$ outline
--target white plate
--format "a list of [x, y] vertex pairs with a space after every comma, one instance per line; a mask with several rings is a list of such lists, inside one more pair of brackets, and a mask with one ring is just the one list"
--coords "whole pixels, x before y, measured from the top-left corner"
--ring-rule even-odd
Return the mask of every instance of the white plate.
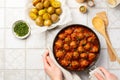
[[52, 29], [58, 26], [59, 25], [64, 25], [72, 21], [71, 13], [69, 8], [66, 4], [66, 1], [68, 0], [60, 0], [60, 1], [62, 5], [61, 4], [62, 10], [62, 14], [60, 15], [60, 19], [57, 23], [50, 25], [52, 26], [47, 27], [45, 26], [41, 27], [36, 25], [35, 21], [32, 20], [29, 16], [29, 12], [32, 7], [34, 7], [32, 4], [32, 0], [27, 0], [28, 2], [27, 1], [26, 12], [25, 10], [27, 18], [27, 22], [33, 27], [39, 28], [40, 32], [43, 32], [47, 30]]
[[120, 0], [116, 0], [116, 5], [110, 5], [107, 1], [108, 6], [112, 8], [114, 8], [120, 4]]

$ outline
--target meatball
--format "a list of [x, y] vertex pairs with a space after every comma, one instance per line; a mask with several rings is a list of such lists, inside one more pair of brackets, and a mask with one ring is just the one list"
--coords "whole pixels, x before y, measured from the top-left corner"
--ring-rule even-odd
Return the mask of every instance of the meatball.
[[87, 58], [88, 56], [88, 54], [86, 53], [81, 53], [80, 56], [80, 58]]
[[76, 35], [78, 35], [76, 33], [72, 33], [71, 35], [71, 39], [74, 40], [76, 39]]
[[78, 33], [77, 35], [77, 39], [83, 39], [84, 38], [84, 34], [82, 33]]
[[90, 36], [89, 35], [88, 31], [84, 31], [84, 36], [86, 37]]
[[72, 53], [71, 52], [67, 52], [64, 58], [64, 59], [69, 60], [73, 59], [72, 58]]
[[89, 37], [95, 37], [94, 33], [93, 32], [89, 32], [88, 38]]
[[58, 37], [61, 39], [65, 39], [66, 35], [63, 33], [61, 33], [61, 35], [60, 33]]
[[89, 61], [93, 61], [96, 57], [97, 56], [93, 53], [89, 53], [88, 55], [88, 59]]
[[79, 57], [79, 53], [77, 52], [73, 52], [73, 59], [78, 59]]
[[86, 60], [82, 59], [81, 61], [80, 59], [80, 66], [84, 68], [88, 66], [89, 64], [90, 63]]
[[66, 31], [65, 29], [65, 34], [70, 34], [74, 31], [70, 28], [69, 27]]
[[65, 50], [69, 50], [70, 48], [68, 44], [64, 44], [64, 48]]
[[89, 50], [91, 48], [91, 44], [89, 43], [88, 43], [83, 47], [87, 50]]
[[79, 46], [77, 50], [79, 51], [77, 52], [81, 52], [79, 53], [84, 52], [84, 48], [81, 46]]
[[96, 38], [95, 36], [92, 36], [88, 38], [87, 41], [90, 42], [94, 42]]
[[69, 62], [71, 61], [67, 60], [64, 59], [60, 61], [61, 65], [65, 67], [69, 65], [71, 63]]
[[70, 41], [70, 47], [72, 48], [76, 48], [77, 46], [77, 45], [76, 41], [72, 41], [71, 43]]
[[75, 32], [79, 33], [83, 31], [83, 28], [75, 28], [74, 32]]
[[77, 61], [72, 61], [71, 65], [73, 69], [75, 69], [79, 67], [79, 62]]
[[56, 52], [56, 56], [57, 58], [61, 58], [64, 57], [64, 52], [60, 50]]
[[99, 48], [97, 46], [93, 46], [91, 50], [89, 51], [92, 52], [98, 52]]
[[67, 36], [64, 41], [67, 43], [69, 43], [71, 40], [70, 36]]
[[63, 43], [62, 40], [57, 40], [55, 43], [56, 48], [61, 48]]
[[80, 41], [80, 45], [84, 46], [84, 44], [85, 46], [87, 42], [86, 39], [84, 39]]

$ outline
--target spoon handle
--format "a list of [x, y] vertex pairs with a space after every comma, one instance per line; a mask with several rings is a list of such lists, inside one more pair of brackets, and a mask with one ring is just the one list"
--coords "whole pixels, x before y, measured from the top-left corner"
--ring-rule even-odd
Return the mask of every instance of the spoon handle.
[[110, 61], [114, 62], [112, 61], [116, 61], [116, 58], [113, 52], [110, 48], [107, 42], [107, 49], [109, 54], [110, 60]]
[[[110, 60], [110, 61], [114, 62], [112, 61], [116, 61], [116, 58], [113, 52], [110, 48], [106, 40], [107, 46], [107, 50], [109, 54]], [[106, 37], [107, 35], [109, 42], [110, 40], [110, 39], [106, 30]], [[111, 43], [111, 42], [110, 41], [110, 43]]]
[[120, 59], [118, 57], [117, 53], [116, 53], [114, 48], [112, 46], [106, 34], [104, 33], [103, 35], [106, 40], [107, 43], [114, 54], [116, 58], [116, 59], [119, 63], [120, 65]]

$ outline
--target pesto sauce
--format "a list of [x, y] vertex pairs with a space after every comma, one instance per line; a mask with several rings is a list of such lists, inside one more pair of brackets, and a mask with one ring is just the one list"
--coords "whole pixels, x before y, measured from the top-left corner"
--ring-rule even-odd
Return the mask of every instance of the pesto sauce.
[[28, 25], [24, 22], [19, 22], [15, 24], [14, 31], [16, 34], [17, 35], [21, 37], [26, 35], [29, 31], [29, 29]]

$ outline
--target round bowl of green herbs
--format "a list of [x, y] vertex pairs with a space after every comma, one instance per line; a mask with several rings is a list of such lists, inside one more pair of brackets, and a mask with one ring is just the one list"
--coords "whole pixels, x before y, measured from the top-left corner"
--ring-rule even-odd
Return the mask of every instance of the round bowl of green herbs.
[[30, 27], [26, 22], [22, 20], [17, 20], [19, 21], [16, 21], [13, 25], [12, 29], [13, 33], [15, 36], [16, 37], [20, 39], [24, 39], [28, 37], [29, 36], [31, 32], [31, 28]]

